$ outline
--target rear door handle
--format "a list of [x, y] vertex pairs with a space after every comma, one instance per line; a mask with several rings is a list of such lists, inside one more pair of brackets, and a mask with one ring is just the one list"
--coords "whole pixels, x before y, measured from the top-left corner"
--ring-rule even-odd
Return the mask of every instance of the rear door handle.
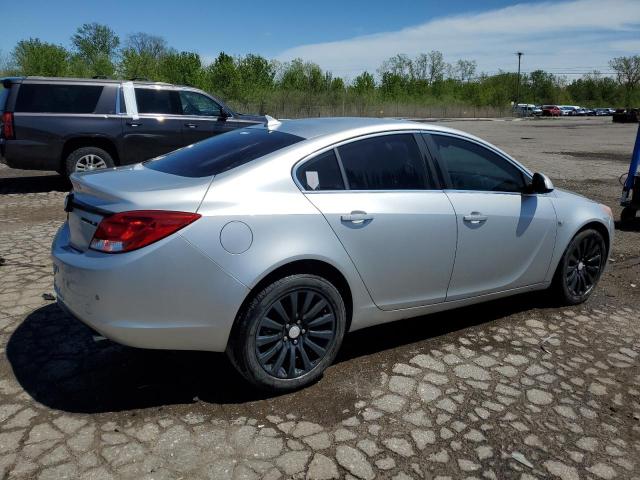
[[140, 122], [135, 122], [127, 121], [126, 124], [132, 127], [137, 127], [142, 125], [142, 123]]
[[357, 224], [361, 224], [367, 221], [373, 220], [373, 216], [366, 213], [362, 211], [353, 211], [347, 215], [341, 215], [341, 222], [349, 222]]
[[184, 125], [189, 128], [192, 129], [198, 128], [197, 127], [197, 125], [193, 123], [185, 123]]
[[479, 224], [485, 222], [488, 218], [489, 217], [478, 212], [472, 212], [469, 214], [464, 216], [463, 218], [465, 222], [468, 222], [472, 224]]

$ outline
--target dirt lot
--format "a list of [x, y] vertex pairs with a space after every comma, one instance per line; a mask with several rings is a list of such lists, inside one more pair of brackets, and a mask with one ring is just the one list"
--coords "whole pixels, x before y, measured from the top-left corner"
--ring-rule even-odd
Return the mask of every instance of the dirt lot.
[[[53, 293], [49, 249], [54, 232], [63, 220], [62, 201], [68, 184], [55, 174], [14, 171], [0, 165], [0, 404], [0, 478], [150, 478], [398, 478], [485, 478], [640, 479], [640, 223], [617, 231], [610, 264], [594, 296], [583, 306], [556, 309], [543, 294], [528, 295], [369, 329], [348, 336], [338, 359], [320, 382], [302, 391], [270, 398], [250, 390], [238, 379], [222, 354], [137, 350], [94, 339], [87, 328], [63, 314], [47, 294]], [[570, 189], [609, 205], [618, 216], [619, 176], [627, 170], [637, 126], [611, 124], [609, 117], [528, 121], [449, 121], [446, 125], [473, 133], [496, 144], [534, 170], [546, 172], [558, 187]]]

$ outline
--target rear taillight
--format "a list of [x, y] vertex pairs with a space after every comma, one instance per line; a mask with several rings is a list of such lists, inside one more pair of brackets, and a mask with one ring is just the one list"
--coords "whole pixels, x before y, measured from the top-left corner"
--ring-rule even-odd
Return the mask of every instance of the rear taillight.
[[14, 139], [15, 135], [14, 126], [14, 118], [12, 112], [3, 112], [2, 117], [2, 136], [6, 139]]
[[133, 211], [117, 213], [103, 219], [98, 226], [90, 245], [91, 249], [107, 253], [121, 253], [139, 249], [166, 237], [190, 224], [202, 216], [200, 214], [184, 212], [148, 210], [150, 211]]

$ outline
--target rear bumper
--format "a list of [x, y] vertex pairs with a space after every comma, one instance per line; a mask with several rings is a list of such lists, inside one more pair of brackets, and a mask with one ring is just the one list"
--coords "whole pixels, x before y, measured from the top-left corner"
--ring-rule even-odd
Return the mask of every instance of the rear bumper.
[[54, 271], [54, 286], [60, 305], [75, 317], [106, 337], [125, 345], [143, 348], [224, 351], [237, 312], [249, 290], [228, 274], [179, 235], [174, 235], [142, 249], [124, 254], [111, 255], [93, 251], [79, 252], [69, 246], [69, 230], [66, 222], [57, 233], [52, 248]]

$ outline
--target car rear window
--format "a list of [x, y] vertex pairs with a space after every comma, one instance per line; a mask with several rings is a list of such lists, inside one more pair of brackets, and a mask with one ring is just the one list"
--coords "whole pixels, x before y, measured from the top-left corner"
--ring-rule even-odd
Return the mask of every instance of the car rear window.
[[16, 112], [55, 113], [94, 113], [104, 87], [99, 85], [42, 84], [26, 84], [22, 83], [19, 91], [15, 109]]
[[214, 175], [227, 171], [303, 140], [302, 137], [286, 133], [259, 128], [243, 128], [219, 135], [144, 163], [146, 167], [166, 173], [188, 177], [202, 177]]

